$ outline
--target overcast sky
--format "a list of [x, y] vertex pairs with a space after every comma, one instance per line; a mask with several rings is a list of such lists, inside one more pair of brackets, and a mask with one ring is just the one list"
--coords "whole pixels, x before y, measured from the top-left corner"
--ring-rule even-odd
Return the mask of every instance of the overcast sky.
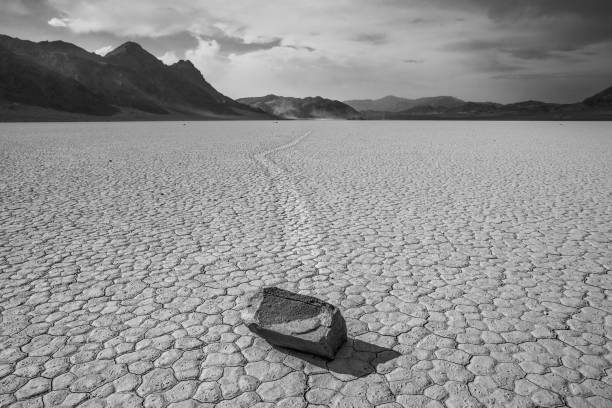
[[612, 85], [612, 0], [217, 0], [0, 0], [0, 30], [5, 34], [35, 41], [60, 39], [74, 43], [90, 51], [105, 52], [128, 40], [136, 41], [167, 63], [186, 58], [194, 63], [213, 86], [230, 97], [257, 96], [272, 93], [288, 96], [323, 96], [335, 99], [376, 98], [389, 94], [408, 97], [451, 95], [470, 100], [508, 102], [530, 99], [564, 102], [577, 101]]

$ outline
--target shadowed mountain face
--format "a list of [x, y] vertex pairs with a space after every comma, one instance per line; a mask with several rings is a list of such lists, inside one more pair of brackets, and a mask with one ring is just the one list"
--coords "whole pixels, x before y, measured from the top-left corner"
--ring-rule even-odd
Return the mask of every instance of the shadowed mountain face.
[[[30, 105], [47, 107], [60, 110], [98, 115], [107, 115], [122, 108], [133, 109], [150, 114], [169, 115], [180, 113], [184, 116], [196, 118], [273, 118], [263, 112], [241, 104], [217, 92], [190, 62], [183, 60], [168, 67], [136, 43], [127, 42], [103, 57], [86, 51], [72, 44], [60, 41], [34, 43], [0, 35], [0, 45], [3, 57], [2, 71], [5, 79], [10, 77], [12, 84], [29, 83], [18, 90], [16, 85], [0, 94], [0, 99]], [[62, 87], [54, 86], [54, 91], [41, 94], [35, 90], [46, 89], [55, 83], [63, 83]], [[43, 95], [51, 95], [63, 102], [53, 103]]]
[[237, 101], [259, 109], [282, 118], [291, 119], [361, 119], [361, 114], [351, 107], [339, 101], [326, 99], [319, 96], [315, 97], [298, 98], [278, 96], [273, 94], [260, 97], [250, 97], [237, 99]]
[[612, 86], [603, 91], [592, 96], [584, 100], [584, 104], [591, 107], [612, 107]]
[[96, 115], [111, 115], [117, 112], [116, 108], [107, 103], [102, 97], [92, 92], [79, 82], [37, 64], [33, 64], [29, 61], [17, 55], [0, 45], [0, 100], [5, 100], [27, 105], [31, 105], [68, 112]]

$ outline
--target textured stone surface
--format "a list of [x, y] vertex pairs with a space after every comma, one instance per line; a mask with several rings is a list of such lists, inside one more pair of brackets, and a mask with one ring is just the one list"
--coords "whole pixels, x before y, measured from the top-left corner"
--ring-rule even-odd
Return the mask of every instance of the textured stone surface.
[[[361, 122], [296, 122], [222, 123], [0, 124], [0, 407], [114, 407], [118, 406], [235, 408], [308, 407], [612, 407], [612, 209], [611, 123]], [[349, 338], [332, 361], [276, 350], [242, 324], [246, 294], [268, 285], [326, 300], [343, 311]]]
[[251, 295], [248, 308], [245, 314], [245, 323], [250, 330], [264, 338], [271, 344], [321, 356], [328, 359], [333, 359], [338, 349], [347, 339], [346, 323], [339, 310], [335, 306], [314, 297], [302, 295], [274, 287], [265, 287]]

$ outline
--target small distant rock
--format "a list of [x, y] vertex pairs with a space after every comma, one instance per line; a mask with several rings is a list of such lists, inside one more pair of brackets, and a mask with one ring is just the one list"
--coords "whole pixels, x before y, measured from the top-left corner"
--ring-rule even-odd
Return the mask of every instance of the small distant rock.
[[298, 294], [275, 287], [266, 287], [253, 294], [245, 318], [245, 323], [251, 331], [259, 335], [271, 344], [317, 355], [329, 359], [333, 359], [337, 351], [347, 338], [346, 323], [338, 308], [317, 298]]

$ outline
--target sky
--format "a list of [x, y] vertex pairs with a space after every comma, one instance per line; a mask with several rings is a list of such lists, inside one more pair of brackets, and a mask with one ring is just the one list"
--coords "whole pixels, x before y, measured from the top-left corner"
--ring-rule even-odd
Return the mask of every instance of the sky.
[[136, 41], [167, 64], [188, 58], [219, 91], [233, 98], [273, 94], [301, 97], [318, 95], [338, 100], [376, 98], [393, 95], [411, 98], [449, 94], [466, 100], [506, 103], [534, 99], [550, 102], [576, 102], [612, 85], [612, 0], [127, 0], [0, 0], [0, 33], [33, 41], [62, 40], [74, 43], [90, 51], [103, 54], [126, 41]]

